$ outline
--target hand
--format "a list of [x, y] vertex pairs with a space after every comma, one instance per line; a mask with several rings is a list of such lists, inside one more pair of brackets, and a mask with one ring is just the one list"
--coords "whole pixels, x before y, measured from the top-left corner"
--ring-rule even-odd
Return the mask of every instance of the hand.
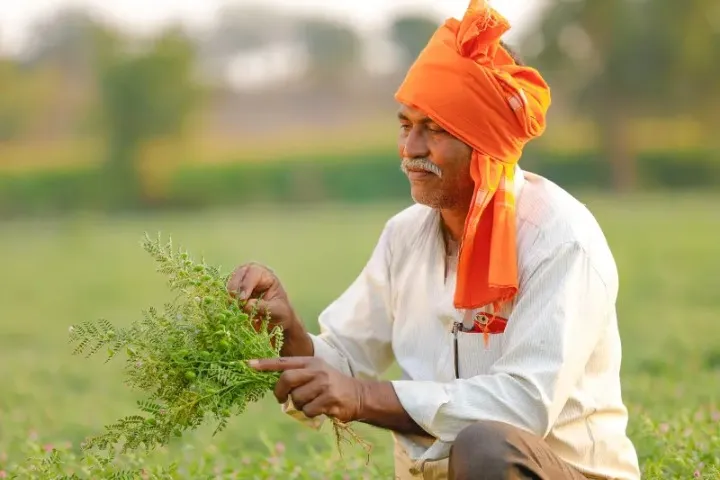
[[312, 418], [323, 414], [337, 419], [342, 422], [350, 422], [360, 418], [363, 402], [364, 393], [363, 384], [357, 379], [350, 377], [331, 367], [323, 360], [316, 357], [296, 357], [288, 358], [250, 360], [249, 365], [259, 371], [283, 371], [274, 390], [275, 398], [281, 403], [285, 403], [291, 397], [295, 408], [302, 411], [307, 417]]
[[[283, 346], [281, 356], [313, 355], [312, 343], [302, 322], [295, 312], [279, 279], [268, 267], [255, 263], [248, 263], [235, 269], [228, 281], [227, 288], [230, 295], [244, 302], [244, 309], [248, 314], [254, 310], [261, 316], [269, 315], [271, 325], [279, 326], [284, 331]], [[259, 321], [255, 325], [256, 329], [260, 327]]]

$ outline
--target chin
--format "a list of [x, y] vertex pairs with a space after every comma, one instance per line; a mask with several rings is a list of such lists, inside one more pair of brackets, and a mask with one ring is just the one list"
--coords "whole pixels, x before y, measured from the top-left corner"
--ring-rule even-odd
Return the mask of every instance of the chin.
[[426, 191], [419, 189], [411, 188], [411, 196], [414, 201], [419, 204], [427, 206], [433, 208], [441, 208], [441, 202], [439, 200], [438, 196]]

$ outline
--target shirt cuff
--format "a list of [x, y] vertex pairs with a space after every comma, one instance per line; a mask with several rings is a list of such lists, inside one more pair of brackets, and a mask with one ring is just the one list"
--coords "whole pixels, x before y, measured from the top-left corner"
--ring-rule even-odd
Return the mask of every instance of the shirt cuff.
[[449, 402], [451, 398], [447, 385], [429, 381], [410, 381], [405, 380], [391, 382], [398, 398], [405, 411], [421, 428], [434, 437], [442, 441], [454, 441], [446, 434], [444, 439], [441, 431], [446, 429], [439, 429], [436, 423], [436, 418], [441, 407]]
[[332, 367], [340, 371], [347, 376], [353, 376], [348, 362], [346, 358], [342, 356], [340, 352], [326, 341], [318, 336], [310, 334], [310, 337], [314, 347], [314, 357], [320, 358], [330, 365]]

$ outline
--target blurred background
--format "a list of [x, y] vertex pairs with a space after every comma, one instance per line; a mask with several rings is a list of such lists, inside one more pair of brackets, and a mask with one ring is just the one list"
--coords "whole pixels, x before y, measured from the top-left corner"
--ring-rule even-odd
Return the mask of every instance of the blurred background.
[[[407, 197], [406, 183], [394, 160], [394, 92], [406, 70], [444, 17], [462, 14], [466, 1], [314, 2], [264, 1], [155, 3], [151, 8], [140, 3], [72, 2], [55, 1], [7, 2], [0, 8], [0, 92], [0, 214], [3, 218], [63, 212], [182, 208], [273, 202], [358, 200]], [[589, 187], [618, 192], [664, 188], [718, 188], [718, 141], [720, 86], [715, 77], [720, 16], [716, 2], [626, 1], [496, 1], [497, 6], [516, 24], [506, 40], [547, 77], [555, 95], [546, 136], [530, 144], [522, 164], [572, 189]]]
[[[0, 2], [0, 308], [0, 465], [20, 455], [21, 438], [74, 444], [135, 407], [120, 378], [120, 367], [71, 357], [65, 341], [69, 324], [101, 317], [123, 324], [138, 318], [141, 310], [170, 298], [162, 280], [137, 244], [144, 232], [172, 234], [175, 242], [227, 270], [251, 258], [271, 264], [279, 273], [312, 331], [316, 331], [315, 317], [359, 274], [386, 219], [412, 202], [396, 153], [395, 91], [407, 69], [439, 24], [448, 16], [462, 16], [465, 0], [365, 0], [126, 2], [27, 0]], [[600, 220], [617, 258], [621, 274], [620, 319], [625, 348], [624, 376], [633, 432], [643, 461], [649, 466], [668, 451], [662, 436], [639, 431], [650, 423], [667, 432], [681, 411], [707, 416], [706, 429], [717, 429], [717, 387], [720, 376], [720, 254], [720, 30], [720, 4], [715, 0], [497, 0], [491, 3], [515, 25], [505, 40], [546, 77], [554, 92], [546, 135], [528, 145], [520, 165], [559, 184], [585, 202]], [[264, 413], [261, 429], [274, 440], [304, 443], [319, 440], [284, 417], [269, 400], [253, 408]], [[259, 443], [246, 418], [224, 435], [229, 459]], [[391, 465], [390, 453], [379, 448], [380, 463]], [[379, 445], [389, 445], [386, 434], [373, 431]], [[703, 468], [695, 458], [676, 468]], [[208, 435], [197, 435], [197, 445], [213, 444]], [[707, 430], [694, 432], [708, 446]]]

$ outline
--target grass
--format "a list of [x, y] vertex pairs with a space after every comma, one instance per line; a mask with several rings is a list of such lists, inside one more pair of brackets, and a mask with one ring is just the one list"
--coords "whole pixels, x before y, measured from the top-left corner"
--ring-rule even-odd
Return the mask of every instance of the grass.
[[[316, 331], [315, 317], [358, 275], [386, 219], [404, 206], [386, 204], [365, 207], [331, 206], [315, 209], [269, 208], [262, 210], [209, 211], [203, 214], [157, 214], [122, 218], [78, 217], [46, 221], [19, 221], [0, 224], [3, 274], [0, 278], [0, 375], [3, 380], [0, 396], [0, 478], [8, 477], [31, 454], [41, 455], [52, 446], [65, 450], [67, 468], [98, 478], [97, 471], [73, 457], [85, 436], [99, 433], [104, 425], [135, 410], [135, 396], [122, 385], [119, 363], [107, 363], [70, 356], [66, 333], [70, 324], [101, 317], [124, 324], [138, 318], [141, 310], [170, 298], [162, 278], [138, 243], [144, 231], [169, 233], [191, 251], [227, 268], [251, 260], [265, 262], [277, 271], [310, 329]], [[631, 413], [630, 431], [640, 455], [645, 477], [652, 479], [719, 478], [720, 408], [717, 386], [720, 382], [720, 324], [717, 320], [720, 309], [720, 256], [716, 255], [720, 221], [717, 197], [684, 197], [663, 195], [631, 198], [583, 197], [604, 226], [622, 274], [619, 314], [624, 346], [624, 394]], [[391, 441], [388, 433], [362, 426], [358, 431], [374, 445], [369, 468], [363, 465], [360, 447], [348, 451], [348, 465], [339, 464], [331, 449], [331, 431], [314, 432], [283, 415], [272, 397], [268, 397], [233, 422], [219, 437], [213, 438], [208, 427], [147, 458], [127, 457], [126, 465], [141, 468], [178, 463], [178, 470], [170, 478], [360, 478], [361, 471], [370, 478], [392, 477]]]

